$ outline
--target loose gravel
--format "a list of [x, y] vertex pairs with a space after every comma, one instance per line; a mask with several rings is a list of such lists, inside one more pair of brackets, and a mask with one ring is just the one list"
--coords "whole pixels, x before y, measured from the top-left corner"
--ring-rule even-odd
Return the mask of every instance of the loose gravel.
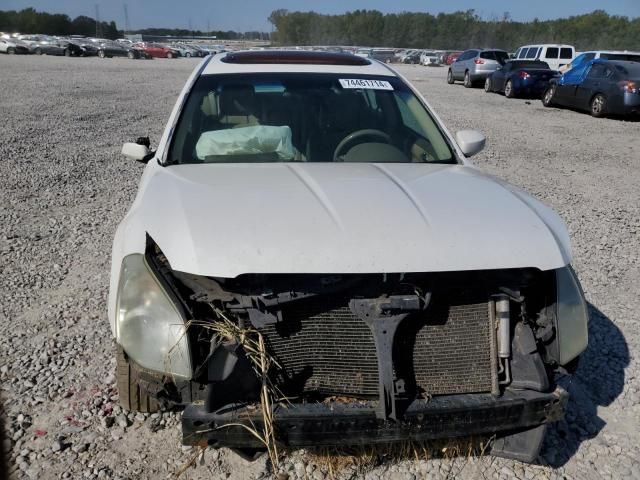
[[[105, 315], [111, 244], [115, 229], [134, 197], [143, 166], [119, 156], [122, 143], [146, 134], [157, 143], [174, 101], [196, 62], [188, 59], [144, 61], [5, 56], [0, 57], [0, 226], [0, 379], [7, 422], [5, 449], [10, 450], [11, 469], [16, 478], [72, 478], [101, 479], [174, 478], [198, 453], [180, 445], [179, 412], [146, 415], [124, 412], [118, 407], [114, 373], [114, 347]], [[494, 478], [545, 479], [640, 478], [640, 380], [636, 352], [640, 343], [638, 324], [640, 280], [640, 123], [615, 119], [596, 119], [574, 111], [544, 108], [539, 100], [514, 100], [445, 83], [446, 68], [403, 66], [399, 68], [425, 95], [451, 131], [467, 128], [479, 129], [488, 136], [488, 148], [474, 160], [477, 166], [521, 187], [556, 209], [564, 217], [572, 237], [576, 267], [591, 306], [590, 343], [576, 375], [563, 383], [572, 396], [566, 419], [551, 428], [537, 466], [488, 457], [424, 460], [386, 461], [364, 474], [348, 469], [339, 474], [343, 478], [389, 479]], [[209, 449], [180, 478], [270, 478], [264, 458], [249, 464], [229, 451]], [[281, 478], [322, 480], [329, 477], [326, 465], [316, 465], [305, 452], [295, 452], [283, 463]]]

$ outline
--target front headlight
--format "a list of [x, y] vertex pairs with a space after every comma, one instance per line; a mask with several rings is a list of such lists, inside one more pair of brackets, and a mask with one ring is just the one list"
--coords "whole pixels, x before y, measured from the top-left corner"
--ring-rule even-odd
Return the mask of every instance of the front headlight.
[[565, 365], [577, 357], [586, 349], [588, 341], [588, 310], [584, 295], [576, 275], [571, 266], [556, 270], [556, 278], [557, 300], [556, 304], [558, 361], [561, 365]]
[[116, 310], [117, 314], [116, 329], [117, 341], [128, 355], [139, 365], [150, 370], [161, 372], [184, 379], [191, 379], [192, 373], [188, 341], [183, 317], [147, 264], [143, 254], [133, 254], [124, 258], [120, 276]]

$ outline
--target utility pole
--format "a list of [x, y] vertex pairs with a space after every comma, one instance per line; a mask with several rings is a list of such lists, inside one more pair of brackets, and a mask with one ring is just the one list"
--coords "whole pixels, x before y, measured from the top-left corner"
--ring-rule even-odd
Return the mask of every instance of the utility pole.
[[129, 24], [128, 7], [126, 3], [124, 3], [123, 6], [124, 10], [125, 28], [124, 33], [125, 38], [127, 37], [127, 33], [129, 30]]
[[95, 3], [96, 26], [96, 37], [99, 38], [101, 37], [100, 18], [99, 9], [99, 5]]

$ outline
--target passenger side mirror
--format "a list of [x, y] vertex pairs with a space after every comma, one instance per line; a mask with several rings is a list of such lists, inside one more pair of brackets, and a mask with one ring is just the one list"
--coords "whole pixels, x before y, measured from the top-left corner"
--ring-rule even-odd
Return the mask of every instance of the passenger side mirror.
[[146, 164], [155, 155], [155, 151], [150, 151], [150, 142], [148, 137], [139, 137], [135, 143], [132, 142], [128, 142], [123, 145], [121, 153], [126, 157]]
[[456, 133], [456, 139], [460, 148], [466, 157], [470, 157], [478, 153], [484, 149], [486, 142], [486, 137], [481, 132], [474, 130], [462, 130]]

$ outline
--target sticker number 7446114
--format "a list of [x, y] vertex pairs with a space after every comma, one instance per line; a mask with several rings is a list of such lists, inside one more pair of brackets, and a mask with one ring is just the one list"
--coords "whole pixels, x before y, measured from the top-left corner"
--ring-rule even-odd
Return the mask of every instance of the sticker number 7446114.
[[394, 90], [392, 85], [388, 81], [367, 79], [339, 79], [341, 86], [345, 89], [364, 89], [387, 90]]

